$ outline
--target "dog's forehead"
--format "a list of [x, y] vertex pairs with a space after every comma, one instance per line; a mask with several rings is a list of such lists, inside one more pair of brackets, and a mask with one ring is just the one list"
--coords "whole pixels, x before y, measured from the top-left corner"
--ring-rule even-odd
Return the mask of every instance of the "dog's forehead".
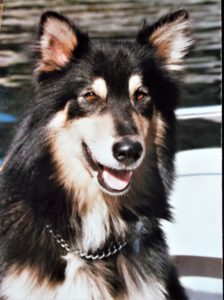
[[[109, 89], [113, 89], [113, 92], [116, 88], [119, 92], [123, 91], [127, 93], [130, 91], [130, 82], [133, 88], [134, 82], [140, 81], [139, 78], [141, 78], [141, 71], [139, 67], [139, 63], [134, 51], [122, 45], [114, 46], [115, 45], [106, 44], [106, 45], [95, 47], [92, 51], [91, 55], [91, 59], [88, 58], [88, 65], [87, 72], [89, 72], [89, 78], [94, 84], [102, 87], [104, 82]], [[102, 79], [95, 82], [96, 78]], [[136, 73], [139, 77], [137, 79]]]

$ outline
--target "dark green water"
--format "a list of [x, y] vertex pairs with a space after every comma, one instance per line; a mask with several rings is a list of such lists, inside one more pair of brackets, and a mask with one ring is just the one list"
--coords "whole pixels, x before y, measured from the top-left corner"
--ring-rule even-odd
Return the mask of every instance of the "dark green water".
[[[221, 12], [220, 1], [215, 0], [205, 1], [196, 0], [172, 1], [163, 0], [159, 1], [84, 1], [36, 0], [6, 0], [4, 7], [0, 38], [0, 158], [3, 157], [11, 139], [16, 126], [14, 121], [6, 118], [12, 116], [19, 119], [26, 104], [33, 96], [31, 76], [33, 68], [33, 63], [30, 57], [31, 46], [35, 39], [35, 34], [40, 15], [46, 10], [52, 9], [65, 14], [74, 20], [90, 33], [91, 37], [99, 39], [103, 38], [128, 39], [134, 38], [143, 18], [153, 21], [170, 10], [181, 7], [188, 9], [191, 15], [195, 44], [191, 52], [185, 59], [185, 70], [182, 76], [183, 80], [182, 88], [183, 92], [180, 107], [188, 107], [220, 104], [220, 19]], [[179, 150], [185, 149], [220, 146], [220, 123], [196, 119], [185, 121], [179, 121]]]

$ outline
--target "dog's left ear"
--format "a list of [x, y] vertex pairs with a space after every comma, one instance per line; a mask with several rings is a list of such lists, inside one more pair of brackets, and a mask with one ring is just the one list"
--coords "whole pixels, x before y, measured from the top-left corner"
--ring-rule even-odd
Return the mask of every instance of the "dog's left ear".
[[39, 35], [38, 46], [40, 54], [39, 65], [38, 63], [37, 71], [44, 72], [50, 72], [62, 69], [65, 66], [69, 63], [79, 50], [83, 52], [88, 45], [88, 36], [84, 33], [78, 28], [68, 19], [62, 15], [52, 11], [48, 11], [42, 15], [40, 22], [39, 29]]
[[163, 62], [168, 69], [174, 70], [178, 69], [183, 57], [187, 52], [188, 48], [192, 45], [193, 41], [190, 34], [190, 27], [189, 15], [186, 10], [180, 10], [169, 14], [165, 16], [160, 19], [155, 23], [151, 25], [145, 24], [138, 34], [137, 37], [137, 42], [143, 45], [149, 45], [153, 48], [155, 52], [157, 57]]

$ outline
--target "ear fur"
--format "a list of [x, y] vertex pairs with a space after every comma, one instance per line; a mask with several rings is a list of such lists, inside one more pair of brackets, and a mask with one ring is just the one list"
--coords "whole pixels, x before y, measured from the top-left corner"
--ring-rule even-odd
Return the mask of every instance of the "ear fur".
[[39, 42], [40, 60], [36, 71], [45, 72], [50, 72], [54, 71], [59, 70], [65, 66], [72, 58], [75, 51], [76, 51], [82, 42], [87, 44], [88, 40], [88, 36], [84, 34], [77, 28], [65, 17], [55, 12], [49, 11], [42, 15], [40, 22], [39, 31]]
[[189, 47], [192, 45], [193, 41], [190, 35], [190, 27], [189, 15], [186, 10], [179, 10], [165, 16], [161, 18], [155, 23], [151, 25], [144, 24], [137, 36], [137, 42], [143, 45], [150, 44], [153, 48], [157, 56], [165, 65], [167, 69], [173, 70], [177, 70], [181, 68], [180, 64], [183, 58], [187, 52]]

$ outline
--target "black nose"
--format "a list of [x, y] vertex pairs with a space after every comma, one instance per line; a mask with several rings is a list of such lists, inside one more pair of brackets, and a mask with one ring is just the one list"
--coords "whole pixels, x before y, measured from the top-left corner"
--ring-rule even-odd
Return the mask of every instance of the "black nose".
[[120, 162], [126, 164], [124, 165], [129, 165], [137, 161], [140, 157], [143, 151], [143, 148], [141, 144], [138, 140], [131, 138], [123, 137], [116, 141], [113, 146], [113, 155], [117, 161], [118, 160]]

